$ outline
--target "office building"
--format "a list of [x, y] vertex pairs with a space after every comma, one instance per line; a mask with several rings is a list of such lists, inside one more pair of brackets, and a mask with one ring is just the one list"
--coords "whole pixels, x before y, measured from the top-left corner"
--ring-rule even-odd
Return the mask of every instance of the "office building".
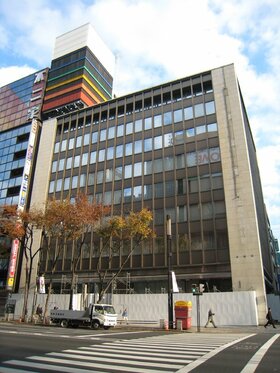
[[[233, 65], [228, 65], [111, 100], [56, 118], [43, 122], [43, 139], [47, 140], [47, 145], [39, 150], [38, 165], [45, 164], [45, 171], [41, 166], [37, 168], [38, 189], [42, 192], [33, 196], [33, 204], [42, 202], [49, 198], [63, 199], [68, 196], [74, 197], [77, 192], [84, 192], [91, 198], [111, 206], [112, 214], [125, 213], [147, 207], [154, 213], [153, 227], [157, 235], [155, 239], [134, 251], [122, 277], [129, 273], [129, 287], [138, 293], [167, 291], [167, 246], [165, 217], [169, 215], [172, 221], [172, 267], [175, 272], [180, 290], [189, 292], [193, 283], [203, 283], [207, 291], [231, 291], [256, 290], [260, 312], [265, 312], [266, 292], [274, 292], [277, 288], [277, 270], [271, 254], [267, 220], [256, 156], [256, 151], [241, 93]], [[98, 279], [94, 270], [96, 263], [94, 246], [100, 243], [92, 241], [84, 252], [77, 275], [79, 284], [98, 285]], [[55, 278], [57, 292], [63, 291], [64, 278], [70, 279], [72, 250], [65, 250], [58, 263]], [[41, 256], [40, 269], [48, 282], [48, 265], [46, 255]], [[119, 268], [121, 256], [115, 256], [109, 268], [112, 274]]]

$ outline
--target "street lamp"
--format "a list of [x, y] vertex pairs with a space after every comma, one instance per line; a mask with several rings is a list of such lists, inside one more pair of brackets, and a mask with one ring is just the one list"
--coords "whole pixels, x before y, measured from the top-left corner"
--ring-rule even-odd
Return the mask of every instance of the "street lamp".
[[167, 215], [166, 218], [166, 224], [167, 244], [167, 254], [168, 274], [168, 315], [169, 329], [173, 329], [173, 293], [171, 280], [171, 261], [172, 255], [171, 244], [172, 240], [171, 231], [171, 219], [169, 215]]

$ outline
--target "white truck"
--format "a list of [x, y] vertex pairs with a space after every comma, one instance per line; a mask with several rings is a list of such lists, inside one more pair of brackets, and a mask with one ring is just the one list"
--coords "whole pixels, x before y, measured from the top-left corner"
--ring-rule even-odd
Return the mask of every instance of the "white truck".
[[58, 324], [65, 328], [70, 327], [89, 326], [93, 329], [97, 329], [101, 327], [108, 329], [113, 326], [117, 326], [117, 315], [113, 306], [108, 304], [90, 304], [88, 308], [83, 311], [71, 310], [66, 310], [54, 309], [50, 311], [50, 319], [51, 323]]

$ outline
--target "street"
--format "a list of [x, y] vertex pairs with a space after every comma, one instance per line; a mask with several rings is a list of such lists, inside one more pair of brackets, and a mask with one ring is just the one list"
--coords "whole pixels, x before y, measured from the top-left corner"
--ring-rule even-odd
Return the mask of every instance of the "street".
[[143, 373], [176, 372], [215, 373], [223, 369], [223, 373], [280, 372], [279, 361], [280, 344], [279, 329], [271, 329], [256, 333], [240, 332], [229, 333], [214, 329], [202, 333], [169, 331], [150, 329], [141, 330], [140, 328], [117, 328], [109, 330], [74, 329], [49, 326], [2, 323], [0, 331], [0, 373], [39, 372], [71, 372], [75, 373], [98, 372], [136, 372]]

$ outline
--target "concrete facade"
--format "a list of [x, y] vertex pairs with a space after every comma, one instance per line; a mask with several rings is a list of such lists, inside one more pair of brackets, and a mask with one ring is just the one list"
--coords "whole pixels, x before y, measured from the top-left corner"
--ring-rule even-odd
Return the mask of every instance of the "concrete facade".
[[266, 306], [266, 295], [264, 283], [263, 267], [255, 200], [249, 159], [248, 146], [246, 142], [246, 138], [244, 118], [242, 115], [241, 104], [238, 84], [233, 65], [230, 65], [213, 71], [213, 77], [217, 117], [219, 124], [219, 135], [224, 182], [226, 186], [225, 191], [225, 199], [227, 210], [228, 231], [230, 244], [230, 254], [233, 289], [236, 291], [246, 291], [254, 289], [257, 295], [259, 317], [262, 322], [265, 320]]

